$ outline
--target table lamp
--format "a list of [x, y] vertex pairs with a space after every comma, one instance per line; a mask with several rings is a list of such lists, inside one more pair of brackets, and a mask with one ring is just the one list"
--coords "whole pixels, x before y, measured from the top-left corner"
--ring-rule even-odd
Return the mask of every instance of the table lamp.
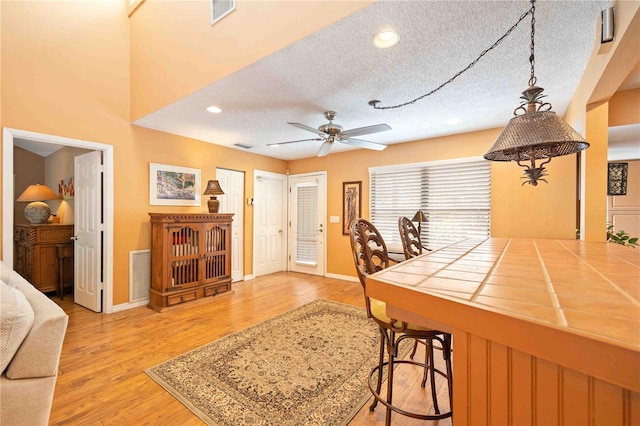
[[413, 222], [418, 222], [418, 234], [421, 235], [421, 223], [423, 222], [427, 222], [427, 218], [423, 211], [422, 210], [418, 210], [411, 220]]
[[30, 223], [35, 224], [39, 224], [46, 223], [51, 213], [49, 206], [43, 201], [50, 200], [58, 200], [61, 198], [53, 192], [50, 188], [43, 184], [36, 183], [36, 184], [28, 186], [22, 194], [18, 197], [16, 201], [21, 202], [30, 202], [26, 207], [24, 211], [25, 216]]
[[208, 201], [208, 207], [209, 213], [218, 213], [219, 207], [219, 200], [216, 199], [216, 195], [220, 195], [224, 194], [223, 190], [222, 190], [218, 181], [216, 180], [209, 180], [204, 195], [210, 195], [210, 199]]

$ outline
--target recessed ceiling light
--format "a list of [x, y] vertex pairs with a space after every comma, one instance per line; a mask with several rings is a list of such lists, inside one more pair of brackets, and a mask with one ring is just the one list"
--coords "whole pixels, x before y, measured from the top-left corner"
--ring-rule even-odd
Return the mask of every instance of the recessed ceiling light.
[[453, 118], [446, 121], [446, 124], [451, 125], [459, 123], [461, 120], [458, 118]]
[[388, 48], [393, 46], [397, 44], [399, 40], [399, 35], [395, 31], [389, 30], [385, 30], [376, 34], [373, 41], [374, 45], [379, 48]]
[[213, 113], [220, 113], [223, 111], [218, 107], [213, 105], [206, 108], [207, 111]]

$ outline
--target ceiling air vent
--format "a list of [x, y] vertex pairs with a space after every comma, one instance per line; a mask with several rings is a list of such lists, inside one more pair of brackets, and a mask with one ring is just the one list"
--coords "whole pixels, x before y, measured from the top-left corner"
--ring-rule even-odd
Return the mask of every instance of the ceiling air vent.
[[253, 147], [251, 146], [239, 143], [235, 143], [234, 146], [245, 149], [250, 149]]
[[236, 0], [211, 0], [212, 6], [212, 15], [211, 26], [223, 18], [235, 9]]

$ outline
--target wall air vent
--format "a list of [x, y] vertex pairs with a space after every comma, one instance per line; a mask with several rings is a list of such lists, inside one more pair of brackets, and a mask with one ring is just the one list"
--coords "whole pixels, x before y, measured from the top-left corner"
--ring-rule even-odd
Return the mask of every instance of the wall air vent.
[[235, 143], [234, 146], [237, 147], [245, 149], [249, 149], [254, 148], [251, 146], [239, 143]]
[[236, 2], [235, 0], [211, 0], [212, 6], [212, 15], [211, 26], [226, 16], [234, 10], [235, 10]]
[[129, 251], [129, 302], [132, 303], [144, 300], [148, 300], [150, 287], [151, 273], [150, 251], [149, 249]]

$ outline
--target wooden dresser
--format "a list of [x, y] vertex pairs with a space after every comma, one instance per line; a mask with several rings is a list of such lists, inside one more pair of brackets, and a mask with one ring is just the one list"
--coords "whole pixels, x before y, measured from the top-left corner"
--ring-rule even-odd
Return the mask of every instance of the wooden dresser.
[[56, 244], [69, 243], [74, 232], [74, 225], [48, 224], [15, 224], [14, 229], [14, 269], [37, 288], [43, 292], [57, 291], [59, 278]]
[[151, 225], [151, 285], [148, 306], [159, 312], [176, 305], [204, 297], [213, 296], [231, 290], [231, 226], [233, 214], [175, 214], [149, 213]]

